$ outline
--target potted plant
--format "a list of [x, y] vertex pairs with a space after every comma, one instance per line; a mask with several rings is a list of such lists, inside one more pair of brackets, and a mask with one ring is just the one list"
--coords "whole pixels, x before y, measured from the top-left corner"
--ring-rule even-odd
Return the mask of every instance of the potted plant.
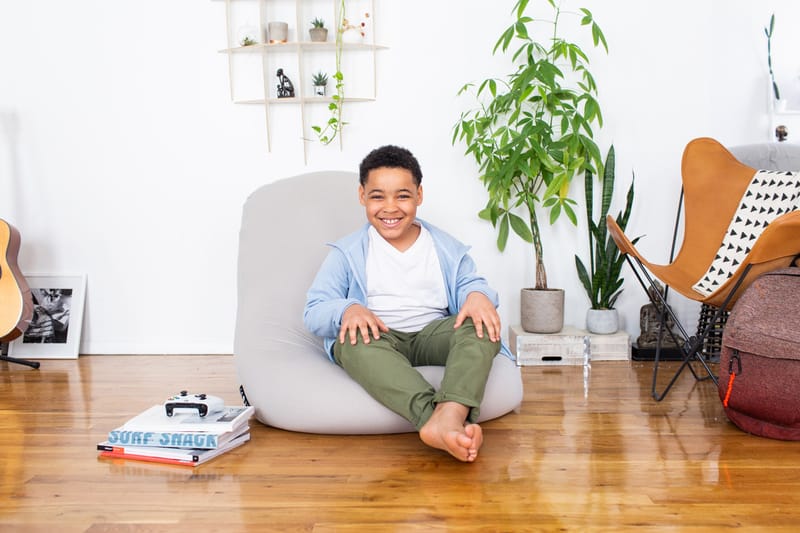
[[[590, 171], [585, 172], [584, 183], [589, 243], [589, 270], [576, 254], [575, 261], [578, 276], [589, 298], [592, 307], [587, 311], [586, 326], [591, 333], [606, 334], [615, 333], [619, 328], [618, 313], [614, 306], [617, 299], [621, 293], [624, 280], [621, 273], [625, 259], [608, 232], [606, 220], [614, 194], [615, 176], [615, 152], [612, 144], [605, 160], [600, 199], [600, 209], [597, 219], [593, 219], [594, 205], [594, 177]], [[615, 220], [622, 230], [626, 228], [631, 212], [634, 195], [634, 179], [627, 192], [625, 209], [616, 216]], [[638, 237], [631, 241], [636, 244]]]
[[[504, 251], [511, 230], [531, 245], [536, 260], [535, 287], [521, 291], [522, 328], [527, 331], [541, 333], [558, 332], [563, 326], [563, 289], [548, 289], [540, 227], [543, 208], [551, 225], [564, 213], [574, 225], [577, 220], [568, 192], [573, 176], [582, 171], [595, 171], [602, 167], [602, 157], [593, 138], [592, 124], [602, 125], [602, 114], [596, 98], [597, 87], [588, 67], [589, 59], [580, 46], [561, 37], [559, 33], [562, 12], [555, 0], [546, 0], [553, 10], [553, 21], [537, 20], [525, 14], [529, 0], [519, 0], [515, 5], [515, 21], [503, 32], [492, 52], [509, 52], [512, 42], [522, 41], [511, 57], [516, 63], [516, 70], [504, 79], [489, 78], [480, 83], [475, 95], [480, 107], [462, 114], [454, 129], [452, 142], [462, 141], [479, 166], [480, 177], [490, 197], [478, 216], [491, 222], [497, 231], [497, 247]], [[595, 47], [601, 46], [608, 51], [605, 37], [587, 9], [581, 9], [581, 25], [590, 28]], [[549, 31], [540, 35], [532, 25], [549, 23]], [[544, 309], [554, 309], [553, 317], [544, 317]], [[466, 84], [458, 94], [474, 88], [474, 84]]]
[[311, 22], [312, 27], [309, 30], [310, 38], [312, 42], [323, 42], [327, 41], [328, 30], [325, 26], [324, 20], [318, 18], [314, 18]]
[[328, 80], [328, 74], [318, 71], [312, 75], [312, 83], [315, 96], [325, 96]]

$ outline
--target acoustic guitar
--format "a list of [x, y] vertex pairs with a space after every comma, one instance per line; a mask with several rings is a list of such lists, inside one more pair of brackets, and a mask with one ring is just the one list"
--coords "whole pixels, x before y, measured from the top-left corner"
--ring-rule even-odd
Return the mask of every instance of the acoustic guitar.
[[33, 316], [33, 302], [29, 287], [17, 266], [16, 261], [20, 246], [20, 236], [17, 230], [4, 220], [0, 218], [0, 342], [9, 342], [20, 336], [27, 328]]

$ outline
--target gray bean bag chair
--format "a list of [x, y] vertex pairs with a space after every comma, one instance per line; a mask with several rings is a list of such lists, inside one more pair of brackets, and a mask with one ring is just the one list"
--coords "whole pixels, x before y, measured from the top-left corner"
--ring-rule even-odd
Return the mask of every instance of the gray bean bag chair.
[[[302, 321], [306, 292], [329, 249], [325, 244], [359, 228], [367, 220], [357, 197], [358, 175], [350, 172], [317, 172], [282, 180], [257, 189], [245, 202], [240, 233], [238, 264], [238, 298], [234, 348], [234, 358], [238, 379], [249, 404], [254, 405], [256, 418], [264, 424], [292, 431], [333, 434], [377, 434], [415, 431], [411, 424], [373, 399], [339, 367], [329, 360], [322, 347], [321, 339], [307, 332]], [[522, 399], [521, 371], [508, 357], [497, 355], [486, 388], [480, 420], [496, 418], [518, 407]], [[419, 367], [419, 371], [436, 387], [441, 383], [443, 367]]]
[[800, 145], [787, 142], [769, 142], [735, 146], [730, 148], [731, 153], [741, 162], [755, 169], [770, 170], [795, 171], [800, 170]]

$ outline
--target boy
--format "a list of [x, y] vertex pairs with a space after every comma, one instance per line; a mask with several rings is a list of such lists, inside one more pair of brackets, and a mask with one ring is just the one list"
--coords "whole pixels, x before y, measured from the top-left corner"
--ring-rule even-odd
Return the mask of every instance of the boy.
[[[491, 364], [500, 347], [501, 322], [496, 310], [497, 295], [478, 274], [467, 252], [468, 248], [441, 230], [415, 217], [423, 198], [422, 175], [417, 159], [406, 149], [387, 145], [369, 153], [360, 165], [359, 199], [366, 211], [367, 223], [362, 229], [332, 244], [332, 251], [324, 261], [307, 295], [303, 321], [311, 332], [325, 338], [325, 347], [332, 359], [380, 403], [409, 420], [416, 427], [424, 444], [446, 451], [465, 463], [475, 461], [483, 441], [482, 429], [476, 422]], [[412, 367], [423, 365], [445, 365], [444, 379], [438, 392]]]

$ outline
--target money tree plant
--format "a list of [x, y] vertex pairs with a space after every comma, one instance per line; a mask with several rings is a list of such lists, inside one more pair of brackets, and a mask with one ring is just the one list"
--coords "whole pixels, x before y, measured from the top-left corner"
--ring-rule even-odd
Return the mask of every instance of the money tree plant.
[[605, 36], [588, 9], [581, 8], [578, 13], [564, 12], [555, 0], [546, 0], [553, 12], [550, 21], [527, 15], [529, 0], [518, 0], [513, 9], [514, 19], [495, 44], [493, 53], [509, 54], [517, 69], [504, 78], [488, 78], [478, 84], [468, 83], [458, 93], [473, 92], [478, 103], [476, 108], [462, 113], [454, 128], [452, 143], [462, 142], [479, 166], [479, 177], [488, 192], [488, 201], [478, 216], [491, 222], [497, 231], [497, 246], [502, 252], [512, 231], [532, 245], [536, 263], [535, 289], [547, 289], [547, 282], [540, 226], [543, 209], [552, 225], [563, 213], [576, 225], [575, 202], [567, 195], [574, 175], [588, 171], [597, 174], [602, 167], [602, 157], [594, 139], [593, 125], [602, 126], [602, 117], [595, 80], [589, 69], [589, 58], [581, 47], [562, 35], [562, 16], [577, 15], [581, 26], [590, 31], [594, 47], [608, 50]]

